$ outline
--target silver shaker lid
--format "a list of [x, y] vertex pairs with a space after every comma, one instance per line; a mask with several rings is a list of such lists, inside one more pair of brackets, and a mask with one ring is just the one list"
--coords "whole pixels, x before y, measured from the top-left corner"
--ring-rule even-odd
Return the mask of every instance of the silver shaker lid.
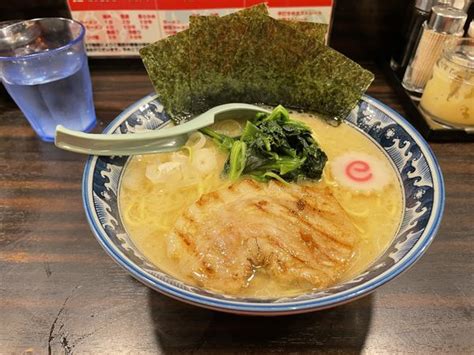
[[435, 0], [416, 0], [415, 5], [416, 8], [423, 11], [428, 12], [430, 12], [432, 7], [435, 5]]
[[452, 7], [438, 6], [434, 6], [430, 17], [428, 21], [428, 27], [436, 32], [450, 34], [454, 34], [458, 33], [463, 30], [463, 27], [467, 18], [467, 14], [462, 10], [457, 9]]
[[432, 7], [435, 6], [453, 6], [454, 2], [454, 0], [416, 0], [415, 3], [415, 7], [419, 10], [426, 12], [431, 12]]
[[420, 10], [427, 12], [431, 12], [432, 7], [435, 6], [452, 6], [454, 2], [454, 0], [416, 0], [415, 3], [415, 7]]
[[455, 0], [438, 0], [432, 5], [435, 6], [453, 6], [455, 2]]

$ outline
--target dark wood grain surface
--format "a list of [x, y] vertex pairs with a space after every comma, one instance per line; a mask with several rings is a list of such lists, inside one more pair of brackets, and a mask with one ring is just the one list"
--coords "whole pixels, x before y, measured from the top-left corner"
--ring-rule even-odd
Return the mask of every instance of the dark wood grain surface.
[[[42, 142], [36, 137], [15, 105], [4, 100], [0, 105], [0, 354], [125, 353], [133, 354], [194, 352], [199, 353], [287, 353], [292, 352], [363, 353], [469, 354], [474, 352], [473, 290], [474, 258], [474, 144], [431, 144], [443, 169], [446, 185], [446, 210], [438, 236], [424, 256], [412, 269], [367, 297], [333, 309], [302, 315], [271, 318], [242, 317], [210, 311], [177, 302], [149, 289], [133, 279], [107, 256], [96, 241], [87, 224], [82, 205], [80, 188], [84, 157], [58, 150], [51, 144]], [[93, 65], [92, 70], [95, 99], [100, 130], [126, 107], [152, 90], [141, 64], [119, 66]], [[387, 85], [381, 72], [372, 66], [377, 78], [369, 93], [403, 114], [397, 98]]]

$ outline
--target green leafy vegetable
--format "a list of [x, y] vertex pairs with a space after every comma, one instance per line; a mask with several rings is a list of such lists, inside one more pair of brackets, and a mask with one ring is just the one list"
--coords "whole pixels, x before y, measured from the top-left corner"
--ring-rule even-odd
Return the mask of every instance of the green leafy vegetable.
[[204, 134], [205, 134], [212, 138], [215, 143], [222, 149], [225, 150], [230, 151], [235, 140], [231, 137], [221, 134], [208, 128], [202, 128], [200, 131]]
[[311, 130], [304, 123], [290, 119], [288, 112], [283, 106], [279, 105], [269, 114], [259, 113], [254, 119], [247, 122], [240, 137], [230, 137], [205, 127], [201, 132], [210, 137], [224, 150], [230, 153], [224, 168], [224, 174], [234, 181], [242, 175], [248, 175], [259, 181], [267, 181], [271, 179], [288, 182], [303, 179], [319, 180], [327, 159], [326, 154], [321, 150], [311, 134]]
[[233, 144], [230, 151], [228, 168], [227, 172], [230, 180], [234, 181], [238, 179], [244, 170], [246, 161], [247, 151], [247, 145], [244, 141], [236, 140]]

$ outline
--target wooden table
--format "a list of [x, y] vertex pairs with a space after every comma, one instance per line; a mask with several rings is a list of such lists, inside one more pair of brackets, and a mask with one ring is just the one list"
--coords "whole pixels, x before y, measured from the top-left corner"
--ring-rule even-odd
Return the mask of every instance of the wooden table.
[[[473, 295], [474, 245], [474, 144], [431, 144], [443, 169], [446, 185], [446, 211], [438, 235], [426, 254], [412, 269], [367, 297], [340, 307], [310, 314], [272, 318], [244, 317], [210, 311], [180, 303], [151, 290], [134, 280], [108, 257], [93, 237], [85, 218], [80, 194], [82, 173], [85, 157], [56, 149], [52, 144], [42, 142], [35, 136], [15, 104], [4, 102], [0, 106], [0, 354], [23, 353], [127, 353], [131, 354], [196, 352], [203, 353], [318, 352], [341, 353], [474, 353]], [[92, 67], [96, 109], [100, 119], [97, 130], [102, 130], [122, 109], [153, 90], [140, 63], [112, 68], [101, 65]], [[404, 114], [396, 97], [377, 68], [370, 66], [377, 78], [368, 93]]]

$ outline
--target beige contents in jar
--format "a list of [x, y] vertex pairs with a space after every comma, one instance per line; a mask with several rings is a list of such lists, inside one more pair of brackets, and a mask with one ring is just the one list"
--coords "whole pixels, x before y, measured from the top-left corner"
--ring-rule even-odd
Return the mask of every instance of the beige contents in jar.
[[444, 123], [462, 126], [474, 126], [474, 76], [473, 71], [466, 68], [464, 69], [444, 59], [442, 59], [434, 68], [433, 74], [424, 91], [420, 104], [423, 110], [436, 120]]

